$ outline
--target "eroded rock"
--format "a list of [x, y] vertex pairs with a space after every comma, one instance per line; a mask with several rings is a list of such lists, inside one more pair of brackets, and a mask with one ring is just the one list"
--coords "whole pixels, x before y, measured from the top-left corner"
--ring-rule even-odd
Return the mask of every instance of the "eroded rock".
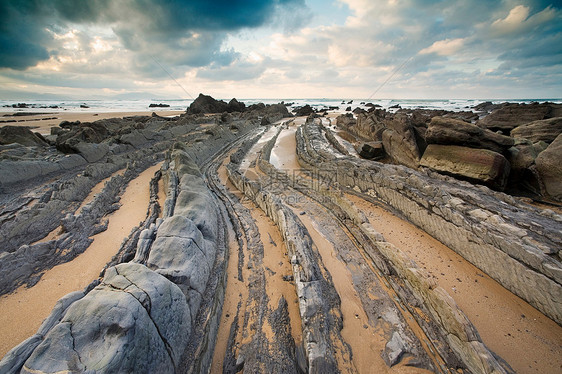
[[541, 141], [549, 143], [553, 142], [558, 135], [562, 133], [562, 117], [557, 117], [549, 119], [536, 121], [519, 126], [511, 130], [511, 136], [515, 138], [522, 138], [527, 139], [534, 143]]
[[189, 337], [191, 326], [191, 318], [184, 295], [176, 285], [142, 265], [136, 264], [122, 264], [107, 270], [103, 282], [92, 290], [88, 295], [71, 305], [60, 322], [52, 328], [24, 365], [22, 373], [56, 373], [64, 371], [131, 372], [150, 372], [173, 373]]
[[535, 161], [539, 173], [543, 184], [548, 195], [557, 200], [562, 201], [562, 133], [542, 152], [538, 156]]
[[425, 139], [428, 144], [455, 145], [483, 149], [488, 149], [498, 153], [503, 153], [509, 148], [514, 145], [514, 140], [508, 136], [504, 136], [482, 128], [467, 122], [451, 118], [437, 117], [433, 117], [425, 134]]
[[491, 186], [498, 189], [503, 189], [506, 185], [510, 170], [510, 165], [506, 158], [500, 154], [489, 150], [464, 147], [431, 144], [427, 148], [420, 162], [421, 165], [437, 171]]

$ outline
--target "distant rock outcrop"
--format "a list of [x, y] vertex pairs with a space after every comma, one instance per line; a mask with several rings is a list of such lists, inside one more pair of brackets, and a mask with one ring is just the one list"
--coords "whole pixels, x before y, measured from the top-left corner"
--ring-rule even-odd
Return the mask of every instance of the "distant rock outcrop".
[[562, 116], [562, 104], [544, 103], [521, 104], [513, 103], [507, 103], [477, 122], [478, 126], [494, 131], [500, 131], [507, 134], [516, 127], [530, 122]]
[[298, 116], [309, 116], [309, 115], [314, 113], [314, 110], [310, 105], [306, 104], [306, 105], [296, 109], [295, 111], [295, 115]]
[[227, 111], [228, 104], [222, 100], [217, 100], [210, 96], [202, 94], [199, 95], [192, 104], [188, 107], [187, 112], [189, 114], [198, 114], [217, 113], [221, 113]]
[[187, 109], [187, 114], [200, 114], [221, 113], [226, 112], [230, 113], [235, 112], [243, 112], [247, 109], [244, 103], [240, 102], [234, 98], [228, 103], [222, 100], [217, 100], [210, 96], [202, 94], [200, 94], [195, 100]]

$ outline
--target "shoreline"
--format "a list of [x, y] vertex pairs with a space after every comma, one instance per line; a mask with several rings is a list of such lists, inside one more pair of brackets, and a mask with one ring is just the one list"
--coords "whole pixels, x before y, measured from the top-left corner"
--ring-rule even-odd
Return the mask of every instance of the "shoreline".
[[[50, 113], [46, 112], [37, 113], [29, 112], [29, 115], [20, 115], [14, 116], [13, 114], [19, 112], [8, 112], [0, 110], [0, 122], [0, 127], [7, 126], [15, 126], [28, 127], [33, 131], [45, 136], [51, 134], [51, 127], [58, 127], [61, 122], [66, 121], [72, 122], [76, 121], [85, 122], [92, 122], [103, 119], [118, 118], [133, 116], [151, 116], [153, 112], [162, 117], [172, 117], [185, 113], [185, 110], [181, 111], [177, 110], [132, 111], [112, 112], [90, 112], [74, 111], [54, 112]], [[17, 122], [1, 122], [13, 120]]]

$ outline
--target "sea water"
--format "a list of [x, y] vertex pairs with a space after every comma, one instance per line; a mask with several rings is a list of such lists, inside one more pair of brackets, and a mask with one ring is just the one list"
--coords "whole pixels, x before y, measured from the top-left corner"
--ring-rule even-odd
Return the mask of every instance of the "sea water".
[[[432, 100], [410, 99], [351, 99], [347, 98], [337, 99], [320, 98], [310, 99], [295, 99], [291, 98], [269, 99], [252, 98], [244, 99], [237, 99], [248, 106], [256, 103], [273, 104], [283, 102], [291, 105], [289, 109], [303, 106], [307, 104], [318, 110], [334, 108], [338, 111], [345, 111], [349, 106], [353, 109], [358, 107], [368, 109], [366, 104], [370, 103], [392, 111], [396, 106], [407, 109], [440, 109], [454, 111], [468, 110], [481, 103], [488, 101], [497, 104], [505, 102], [518, 103], [547, 102], [562, 103], [562, 98], [552, 99], [531, 99], [511, 100], [492, 99], [488, 100], [476, 99], [452, 99]], [[194, 101], [191, 99], [156, 99], [152, 100], [71, 100], [67, 101], [45, 100], [14, 101], [0, 100], [0, 112], [30, 112], [53, 113], [62, 111], [85, 112], [147, 112], [167, 110], [184, 111]], [[12, 104], [26, 103], [28, 108], [13, 108]], [[167, 107], [150, 107], [150, 104], [161, 104], [170, 105]], [[227, 102], [231, 99], [223, 99]]]

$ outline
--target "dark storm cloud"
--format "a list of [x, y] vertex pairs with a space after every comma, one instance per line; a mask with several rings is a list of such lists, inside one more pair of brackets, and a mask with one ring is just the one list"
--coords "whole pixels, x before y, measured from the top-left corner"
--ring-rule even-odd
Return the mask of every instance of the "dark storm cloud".
[[305, 7], [304, 0], [223, 0], [214, 1], [204, 0], [126, 0], [120, 1], [98, 0], [0, 0], [0, 68], [24, 69], [33, 66], [57, 52], [58, 45], [51, 32], [63, 31], [76, 24], [95, 25], [102, 25], [111, 27], [125, 48], [142, 53], [160, 53], [167, 49], [175, 49], [175, 63], [193, 66], [202, 66], [216, 60], [226, 60], [225, 65], [235, 58], [228, 53], [221, 53], [220, 48], [227, 32], [241, 29], [261, 26], [274, 17], [277, 10], [285, 8]]

